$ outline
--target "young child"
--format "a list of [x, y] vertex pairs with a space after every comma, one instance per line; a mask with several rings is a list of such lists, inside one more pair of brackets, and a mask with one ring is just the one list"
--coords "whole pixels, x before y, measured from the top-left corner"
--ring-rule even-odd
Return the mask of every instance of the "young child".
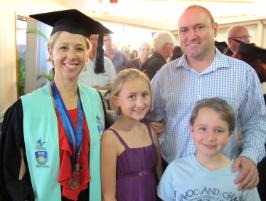
[[110, 128], [105, 131], [102, 137], [101, 154], [101, 164], [103, 201], [153, 201], [157, 200], [156, 193], [156, 184], [161, 175], [161, 162], [158, 138], [152, 129], [147, 125], [141, 122], [151, 105], [151, 88], [149, 79], [144, 73], [136, 69], [128, 69], [120, 71], [115, 80], [112, 93], [110, 99], [111, 106], [118, 112], [119, 118]]
[[233, 110], [224, 100], [217, 98], [211, 98], [209, 99], [203, 99], [197, 103], [191, 115], [189, 128], [196, 150], [195, 154], [187, 157], [175, 160], [169, 164], [161, 179], [158, 189], [158, 194], [161, 199], [165, 201], [190, 201], [194, 200], [223, 201], [260, 201], [260, 199], [256, 188], [250, 190], [242, 191], [238, 190], [236, 184], [234, 183], [237, 173], [233, 173], [231, 169], [232, 161], [224, 155], [223, 150], [230, 140], [230, 136], [235, 127], [235, 115]]

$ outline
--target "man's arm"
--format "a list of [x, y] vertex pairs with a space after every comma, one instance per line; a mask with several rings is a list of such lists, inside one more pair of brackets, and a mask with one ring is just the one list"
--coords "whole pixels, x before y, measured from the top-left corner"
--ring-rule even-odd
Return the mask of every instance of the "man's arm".
[[243, 134], [243, 139], [242, 143], [243, 149], [242, 153], [240, 155], [248, 158], [252, 160], [256, 165], [265, 155], [265, 149], [264, 145], [266, 141], [266, 109], [261, 90], [259, 80], [254, 70], [252, 70], [248, 75], [246, 81], [248, 86], [247, 87], [246, 97], [239, 109], [238, 113], [241, 125], [241, 129]]
[[245, 99], [241, 105], [239, 109], [238, 114], [240, 119], [241, 127], [243, 134], [243, 142], [242, 140], [243, 150], [240, 155], [235, 161], [232, 167], [233, 171], [240, 170], [240, 172], [235, 182], [238, 184], [239, 189], [245, 190], [246, 189], [255, 187], [259, 183], [258, 171], [256, 165], [265, 155], [265, 150], [264, 146], [266, 139], [266, 111], [264, 102], [260, 88], [260, 83], [257, 76], [253, 70], [251, 70], [246, 79], [247, 86]]
[[161, 97], [162, 93], [161, 94], [160, 79], [160, 74], [158, 74], [151, 80], [152, 94], [152, 105], [150, 110], [147, 114], [145, 118], [145, 120], [149, 121], [150, 122], [157, 122], [161, 121], [164, 117], [163, 105], [163, 101]]

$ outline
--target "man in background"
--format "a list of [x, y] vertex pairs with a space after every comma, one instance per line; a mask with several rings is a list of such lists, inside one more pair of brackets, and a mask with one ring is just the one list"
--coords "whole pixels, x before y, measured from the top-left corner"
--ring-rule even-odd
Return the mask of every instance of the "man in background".
[[128, 57], [122, 52], [116, 49], [115, 45], [113, 43], [112, 38], [110, 34], [106, 34], [105, 36], [104, 34], [104, 46], [105, 48], [104, 55], [111, 59], [112, 62], [115, 67], [117, 73], [123, 69], [124, 68], [125, 68], [129, 61]]
[[228, 47], [229, 47], [225, 53], [225, 54], [229, 56], [233, 56], [236, 52], [239, 46], [239, 42], [236, 41], [240, 41], [244, 43], [249, 44], [250, 42], [250, 36], [246, 27], [238, 25], [234, 25], [230, 27], [227, 32], [227, 41]]
[[[99, 41], [99, 34], [92, 34], [88, 37], [90, 42], [91, 46], [88, 53], [88, 60], [84, 68], [80, 74], [79, 79], [82, 83], [89, 87], [93, 87], [98, 89], [99, 90], [111, 90], [113, 82], [116, 76], [116, 71], [110, 59], [102, 55], [101, 55], [97, 58], [97, 54], [99, 54], [97, 50], [98, 48], [98, 44], [102, 46], [103, 42], [104, 41]], [[97, 59], [98, 59], [102, 60], [100, 64], [97, 63]]]
[[159, 31], [154, 34], [153, 39], [153, 53], [142, 66], [142, 71], [146, 73], [149, 77], [151, 80], [153, 77], [160, 68], [165, 64], [166, 64], [167, 60], [172, 54], [173, 49], [174, 47], [175, 39], [172, 33], [168, 31]]

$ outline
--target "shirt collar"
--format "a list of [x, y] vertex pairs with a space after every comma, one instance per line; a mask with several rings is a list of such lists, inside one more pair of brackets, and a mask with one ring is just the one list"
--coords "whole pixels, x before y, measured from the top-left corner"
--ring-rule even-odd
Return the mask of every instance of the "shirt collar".
[[[228, 68], [230, 67], [228, 59], [229, 57], [223, 54], [216, 48], [215, 51], [215, 55], [213, 61], [201, 74], [205, 74], [216, 70], [222, 68]], [[176, 66], [176, 68], [183, 68], [187, 70], [192, 70], [192, 69], [189, 65], [186, 58], [185, 54], [183, 54], [178, 60]]]

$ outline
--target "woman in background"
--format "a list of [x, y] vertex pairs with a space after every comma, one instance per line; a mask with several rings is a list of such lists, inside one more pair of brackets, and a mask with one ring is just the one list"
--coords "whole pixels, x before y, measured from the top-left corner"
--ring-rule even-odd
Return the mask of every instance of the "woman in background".
[[141, 70], [141, 67], [146, 60], [147, 60], [151, 53], [151, 49], [149, 44], [147, 43], [142, 43], [139, 48], [138, 55], [139, 55], [138, 58], [134, 59], [129, 62], [127, 66], [130, 67], [136, 68], [140, 70]]

